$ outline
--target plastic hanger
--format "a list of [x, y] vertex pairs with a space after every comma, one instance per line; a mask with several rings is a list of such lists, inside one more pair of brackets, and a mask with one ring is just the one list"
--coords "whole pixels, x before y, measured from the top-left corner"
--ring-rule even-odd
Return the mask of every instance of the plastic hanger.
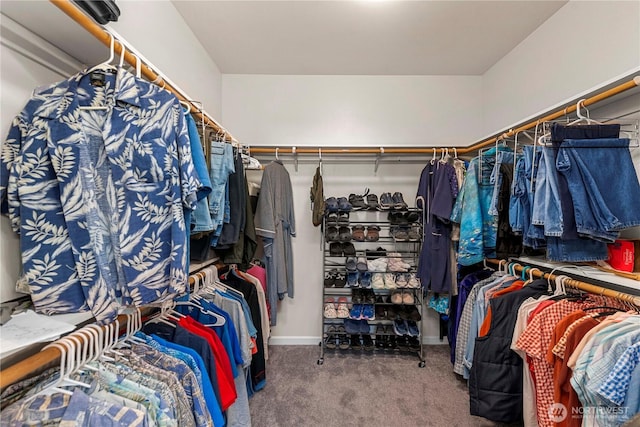
[[116, 67], [110, 63], [115, 59], [115, 39], [113, 35], [109, 33], [110, 39], [110, 53], [109, 58], [105, 61], [98, 64], [88, 69], [85, 73], [86, 74], [96, 71], [116, 71]]

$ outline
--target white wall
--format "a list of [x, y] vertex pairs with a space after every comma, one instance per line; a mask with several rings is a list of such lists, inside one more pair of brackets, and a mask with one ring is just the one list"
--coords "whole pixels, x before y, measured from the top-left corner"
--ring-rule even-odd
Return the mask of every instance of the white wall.
[[573, 0], [564, 6], [521, 43], [485, 73], [482, 80], [483, 90], [484, 122], [482, 135], [498, 132], [510, 125], [590, 89], [640, 66], [640, 1], [577, 1]]
[[285, 75], [224, 75], [222, 79], [222, 121], [242, 143], [253, 145], [340, 145], [355, 146], [410, 145], [422, 146], [465, 145], [476, 137], [481, 126], [481, 78], [474, 76], [301, 76]]
[[214, 119], [219, 120], [221, 113], [221, 73], [214, 61], [209, 57], [205, 50], [172, 3], [167, 0], [156, 0], [154, 1], [129, 1], [117, 2], [122, 14], [117, 22], [108, 24], [113, 28], [191, 97], [204, 103], [204, 108]]
[[[426, 146], [465, 145], [477, 137], [481, 124], [481, 77], [431, 76], [311, 76], [235, 75], [223, 75], [223, 121], [241, 142], [255, 146], [265, 145], [376, 146], [405, 145]], [[295, 300], [285, 299], [281, 304], [277, 326], [272, 331], [274, 343], [317, 343], [321, 330], [323, 273], [320, 230], [311, 225], [309, 191], [316, 164], [300, 164], [296, 173], [290, 158], [286, 164], [292, 179], [298, 236], [293, 240], [296, 293]], [[362, 194], [366, 186], [375, 194], [400, 191], [408, 203], [413, 204], [423, 164], [407, 162], [381, 165], [374, 176], [374, 158], [365, 164], [324, 162], [325, 196], [347, 196], [351, 193]], [[427, 342], [437, 342], [439, 331], [437, 315], [426, 309], [423, 334]], [[259, 181], [259, 172], [250, 172], [250, 178]]]

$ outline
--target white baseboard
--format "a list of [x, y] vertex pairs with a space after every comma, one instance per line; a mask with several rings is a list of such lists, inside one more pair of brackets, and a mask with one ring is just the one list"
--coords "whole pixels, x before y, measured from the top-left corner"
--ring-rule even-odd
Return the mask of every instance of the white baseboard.
[[[269, 345], [277, 346], [298, 345], [319, 345], [321, 338], [316, 336], [272, 336], [269, 341]], [[421, 342], [425, 345], [447, 345], [448, 343], [446, 336], [442, 341], [438, 336], [424, 336]]]

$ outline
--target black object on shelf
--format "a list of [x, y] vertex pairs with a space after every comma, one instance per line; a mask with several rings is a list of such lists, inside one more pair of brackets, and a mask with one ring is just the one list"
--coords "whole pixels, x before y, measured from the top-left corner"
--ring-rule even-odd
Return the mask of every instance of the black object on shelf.
[[111, 21], [116, 22], [120, 15], [120, 11], [114, 0], [73, 0], [77, 5], [97, 22], [103, 25]]

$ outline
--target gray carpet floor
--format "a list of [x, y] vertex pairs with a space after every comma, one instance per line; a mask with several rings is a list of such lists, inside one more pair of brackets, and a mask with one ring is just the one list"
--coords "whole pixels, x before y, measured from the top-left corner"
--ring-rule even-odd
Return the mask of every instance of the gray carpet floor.
[[333, 351], [326, 354], [323, 365], [317, 365], [319, 346], [270, 346], [267, 364], [267, 386], [249, 400], [253, 427], [326, 426], [360, 426], [373, 427], [380, 426], [417, 427], [421, 426], [464, 427], [485, 427], [502, 425], [469, 415], [469, 401], [466, 383], [454, 374], [450, 363], [448, 346], [425, 346], [426, 368], [419, 368], [417, 355], [370, 354]]

